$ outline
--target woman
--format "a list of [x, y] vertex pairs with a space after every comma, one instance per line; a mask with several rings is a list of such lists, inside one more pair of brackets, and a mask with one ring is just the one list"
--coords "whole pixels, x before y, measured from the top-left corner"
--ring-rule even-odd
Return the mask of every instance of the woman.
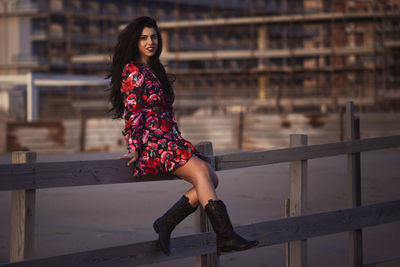
[[243, 250], [257, 245], [259, 241], [248, 241], [235, 233], [223, 202], [217, 199], [215, 188], [218, 183], [217, 175], [210, 166], [207, 158], [202, 156], [191, 143], [183, 139], [177, 127], [172, 106], [174, 99], [174, 93], [163, 66], [159, 59], [162, 49], [162, 42], [160, 33], [155, 21], [149, 17], [139, 17], [133, 21], [120, 33], [113, 57], [111, 72], [111, 88], [110, 99], [115, 118], [125, 118], [125, 127], [122, 132], [126, 141], [128, 153], [119, 158], [128, 160], [127, 165], [133, 165], [134, 176], [153, 175], [160, 173], [170, 173], [191, 183], [193, 187], [189, 190], [162, 216], [153, 223], [154, 230], [159, 234], [159, 246], [166, 255], [170, 255], [170, 235], [175, 226], [196, 210], [199, 203], [203, 207], [210, 220], [217, 237], [217, 253], [234, 250]]

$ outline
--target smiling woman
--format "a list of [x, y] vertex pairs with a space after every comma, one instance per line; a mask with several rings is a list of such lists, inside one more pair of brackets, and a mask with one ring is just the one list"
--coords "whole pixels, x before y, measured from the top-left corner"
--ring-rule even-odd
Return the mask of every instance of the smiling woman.
[[153, 28], [145, 27], [143, 30], [139, 40], [138, 47], [139, 51], [141, 55], [141, 62], [144, 62], [147, 66], [149, 58], [154, 55], [158, 45], [158, 40], [156, 30]]
[[258, 241], [249, 241], [236, 234], [233, 230], [225, 205], [221, 200], [217, 200], [215, 189], [218, 183], [218, 177], [209, 164], [209, 159], [201, 155], [190, 142], [182, 138], [176, 122], [172, 105], [175, 97], [171, 84], [167, 77], [165, 70], [159, 59], [162, 49], [162, 39], [156, 23], [151, 17], [139, 17], [130, 23], [120, 34], [116, 45], [111, 69], [110, 98], [113, 108], [109, 111], [114, 111], [114, 118], [123, 118], [125, 122], [125, 127], [122, 132], [125, 137], [128, 153], [119, 158], [128, 160], [127, 165], [133, 164], [133, 176], [155, 175], [161, 173], [171, 173], [191, 183], [193, 187], [189, 190], [162, 216], [153, 223], [153, 228], [159, 235], [159, 244], [161, 249], [166, 255], [170, 255], [170, 235], [175, 226], [196, 210], [199, 204], [203, 206], [217, 235], [217, 251], [244, 250], [257, 245]]

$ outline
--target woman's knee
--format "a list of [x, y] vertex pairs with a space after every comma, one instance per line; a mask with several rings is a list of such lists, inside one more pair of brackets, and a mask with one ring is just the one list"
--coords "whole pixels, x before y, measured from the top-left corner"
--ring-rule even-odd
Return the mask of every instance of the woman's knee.
[[219, 181], [218, 177], [215, 171], [209, 164], [202, 162], [202, 169], [203, 177], [207, 177], [209, 180], [214, 186], [214, 188], [217, 188]]
[[211, 183], [215, 186], [213, 187], [216, 188], [218, 184], [218, 178], [214, 170], [207, 164], [201, 161], [200, 162], [200, 163], [196, 172], [196, 176], [193, 180], [195, 186], [199, 183]]
[[218, 178], [215, 172], [208, 164], [201, 160], [196, 157], [194, 157], [189, 160], [189, 162], [176, 170], [173, 174], [177, 175], [193, 184], [195, 187], [200, 184], [207, 183], [212, 183], [216, 189], [218, 182]]
[[195, 181], [198, 183], [210, 182], [214, 183], [214, 181], [210, 172], [209, 168], [206, 163], [201, 162], [198, 167], [196, 174]]
[[217, 188], [219, 181], [218, 177], [214, 170], [212, 170], [211, 173], [211, 181], [213, 182], [214, 186], [214, 188]]

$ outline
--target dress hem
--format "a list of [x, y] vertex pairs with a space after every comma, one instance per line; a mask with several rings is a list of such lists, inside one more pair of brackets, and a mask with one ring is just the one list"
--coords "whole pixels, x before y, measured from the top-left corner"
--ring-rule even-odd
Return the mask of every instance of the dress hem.
[[[190, 153], [191, 153], [190, 157], [187, 159], [185, 163], [181, 165], [181, 164], [174, 166], [171, 171], [166, 172], [166, 173], [174, 175], [173, 172], [177, 169], [187, 164], [187, 162], [196, 154], [191, 151]], [[181, 177], [177, 176], [178, 177], [181, 179], [182, 179]]]

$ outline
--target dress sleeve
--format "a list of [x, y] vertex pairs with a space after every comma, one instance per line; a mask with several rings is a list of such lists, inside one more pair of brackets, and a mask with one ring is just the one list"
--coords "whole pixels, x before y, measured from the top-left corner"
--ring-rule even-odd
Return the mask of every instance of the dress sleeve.
[[128, 63], [124, 68], [122, 73], [121, 88], [121, 93], [124, 103], [124, 111], [125, 127], [122, 133], [124, 135], [129, 153], [136, 151], [140, 154], [142, 145], [141, 139], [142, 141], [143, 129], [145, 120], [145, 116], [143, 110], [143, 91], [142, 87], [144, 76], [136, 65], [132, 63]]

